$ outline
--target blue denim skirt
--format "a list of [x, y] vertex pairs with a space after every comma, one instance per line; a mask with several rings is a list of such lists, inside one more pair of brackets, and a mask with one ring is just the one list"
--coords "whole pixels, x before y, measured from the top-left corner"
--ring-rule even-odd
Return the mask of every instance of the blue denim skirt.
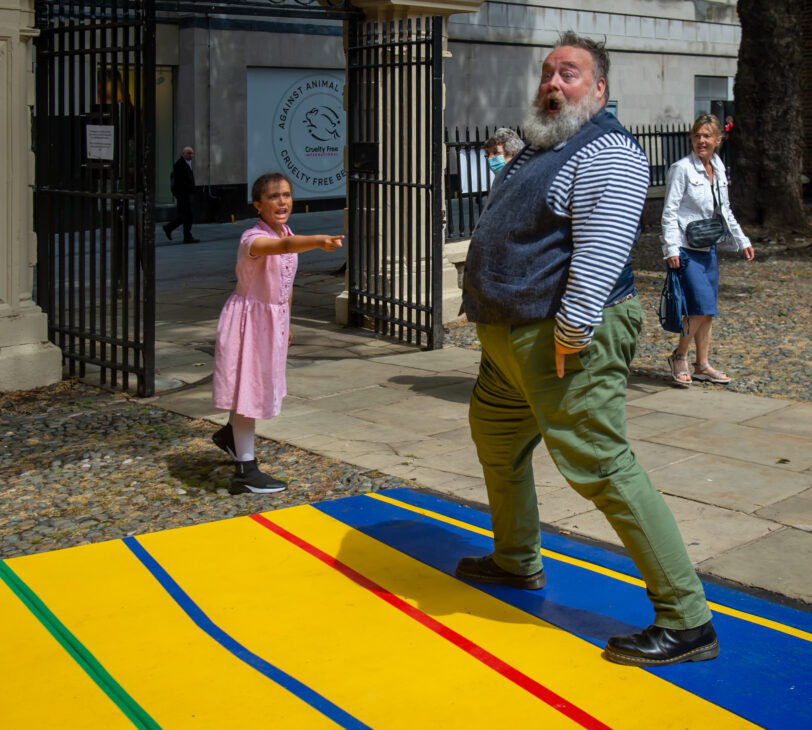
[[704, 250], [680, 249], [680, 256], [682, 275], [682, 284], [685, 295], [689, 315], [709, 315], [714, 316], [718, 314], [717, 304], [718, 284], [718, 262], [716, 252], [716, 245]]

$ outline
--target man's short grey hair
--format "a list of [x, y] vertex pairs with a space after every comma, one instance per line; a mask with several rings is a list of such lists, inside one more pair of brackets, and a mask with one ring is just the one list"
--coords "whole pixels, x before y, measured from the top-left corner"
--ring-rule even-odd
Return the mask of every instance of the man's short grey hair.
[[519, 153], [524, 148], [524, 142], [514, 130], [505, 127], [496, 129], [493, 136], [497, 143], [501, 144], [506, 155], [512, 157]]
[[609, 100], [609, 75], [610, 63], [609, 54], [604, 42], [597, 41], [581, 36], [570, 30], [560, 34], [559, 39], [553, 48], [558, 48], [562, 46], [580, 48], [589, 52], [592, 57], [593, 65], [593, 85], [597, 83], [602, 77], [605, 81], [604, 99]]

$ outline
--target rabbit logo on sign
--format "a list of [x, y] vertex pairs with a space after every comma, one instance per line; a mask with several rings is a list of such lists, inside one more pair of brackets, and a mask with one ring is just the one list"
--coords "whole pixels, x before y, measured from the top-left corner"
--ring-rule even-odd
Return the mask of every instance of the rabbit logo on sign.
[[275, 120], [274, 146], [282, 170], [292, 178], [297, 189], [294, 194], [310, 193], [322, 196], [331, 194], [342, 195], [344, 190], [345, 174], [343, 167], [344, 127], [343, 104], [343, 79], [340, 75], [321, 72], [303, 75], [288, 87], [277, 106]]

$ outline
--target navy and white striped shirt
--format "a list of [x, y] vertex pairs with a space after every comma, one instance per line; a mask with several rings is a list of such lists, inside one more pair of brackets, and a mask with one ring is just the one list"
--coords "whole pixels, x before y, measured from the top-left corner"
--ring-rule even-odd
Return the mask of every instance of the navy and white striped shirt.
[[[646, 157], [634, 140], [621, 132], [610, 132], [587, 144], [565, 163], [550, 187], [547, 203], [554, 212], [572, 220], [573, 250], [566, 289], [556, 316], [555, 340], [564, 347], [579, 349], [587, 346], [591, 340], [595, 327], [601, 323], [604, 305], [628, 257], [634, 241], [649, 182], [649, 169]], [[531, 145], [524, 148], [506, 175], [506, 180], [539, 149]]]

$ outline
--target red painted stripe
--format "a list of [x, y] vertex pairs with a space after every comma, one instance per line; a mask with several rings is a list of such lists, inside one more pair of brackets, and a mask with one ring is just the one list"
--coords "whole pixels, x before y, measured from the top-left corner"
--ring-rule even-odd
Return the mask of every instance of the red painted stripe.
[[498, 673], [552, 707], [583, 727], [592, 730], [611, 730], [608, 726], [517, 669], [513, 667], [475, 643], [385, 589], [340, 561], [261, 515], [255, 514], [250, 517], [261, 525], [327, 564], [369, 591], [439, 635]]

